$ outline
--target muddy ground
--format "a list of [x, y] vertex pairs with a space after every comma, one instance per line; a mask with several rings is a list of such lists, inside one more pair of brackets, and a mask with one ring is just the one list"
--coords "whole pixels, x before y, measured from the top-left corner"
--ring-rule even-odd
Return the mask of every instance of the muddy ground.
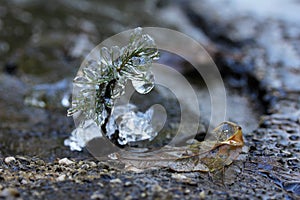
[[[0, 198], [9, 199], [193, 199], [300, 199], [300, 193], [300, 48], [299, 1], [267, 1], [255, 4], [251, 1], [240, 2], [235, 0], [215, 2], [207, 0], [197, 1], [112, 1], [58, 1], [45, 2], [30, 0], [32, 1], [1, 1], [0, 8], [0, 168]], [[208, 174], [198, 172], [176, 173], [167, 169], [147, 170], [141, 173], [128, 172], [112, 168], [106, 162], [98, 161], [92, 157], [86, 149], [82, 152], [72, 152], [62, 144], [75, 127], [72, 118], [66, 118], [66, 108], [60, 104], [61, 95], [70, 89], [64, 85], [53, 95], [45, 95], [45, 108], [37, 108], [24, 104], [24, 100], [35, 85], [46, 83], [56, 83], [63, 80], [70, 81], [74, 76], [84, 56], [96, 45], [109, 36], [137, 26], [157, 26], [175, 29], [187, 34], [196, 39], [207, 49], [221, 72], [227, 91], [228, 104], [227, 119], [238, 123], [243, 127], [246, 149], [233, 164], [226, 168], [224, 184], [217, 180], [212, 180]], [[184, 64], [178, 61], [176, 66], [185, 73]], [[206, 95], [200, 92], [205, 100]]]

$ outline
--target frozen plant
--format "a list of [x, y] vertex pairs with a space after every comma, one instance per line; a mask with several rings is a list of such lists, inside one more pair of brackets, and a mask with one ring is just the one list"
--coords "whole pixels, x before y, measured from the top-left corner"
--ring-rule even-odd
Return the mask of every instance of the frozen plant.
[[80, 123], [78, 128], [85, 128], [86, 121], [93, 120], [110, 139], [110, 135], [119, 134], [118, 126], [116, 129], [108, 128], [115, 124], [114, 119], [110, 120], [112, 113], [112, 109], [114, 105], [114, 101], [125, 93], [125, 86], [128, 80], [131, 80], [133, 86], [138, 93], [145, 94], [151, 91], [154, 86], [154, 77], [151, 71], [151, 66], [154, 60], [159, 59], [159, 53], [154, 41], [149, 35], [142, 33], [142, 28], [136, 28], [130, 36], [129, 44], [121, 48], [117, 46], [109, 48], [103, 46], [100, 50], [98, 59], [94, 60], [89, 60], [87, 63], [77, 75], [74, 80], [74, 88], [78, 92], [73, 96], [72, 105], [68, 112], [68, 116], [71, 116], [75, 114], [80, 117]]

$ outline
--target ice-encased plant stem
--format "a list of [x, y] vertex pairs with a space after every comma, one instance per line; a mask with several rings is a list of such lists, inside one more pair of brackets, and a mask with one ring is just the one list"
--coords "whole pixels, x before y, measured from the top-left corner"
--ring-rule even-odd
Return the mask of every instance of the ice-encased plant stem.
[[[108, 133], [107, 124], [111, 115], [115, 100], [124, 94], [126, 82], [130, 80], [136, 91], [142, 94], [145, 94], [151, 91], [154, 86], [154, 77], [151, 71], [151, 66], [154, 60], [159, 59], [159, 53], [154, 41], [149, 35], [143, 34], [141, 28], [136, 28], [130, 36], [129, 44], [121, 48], [117, 46], [113, 46], [109, 50], [106, 46], [101, 48], [99, 54], [99, 58], [95, 60], [89, 60], [78, 75], [74, 78], [74, 87], [79, 89], [78, 95], [74, 96], [73, 95], [72, 106], [68, 111], [68, 116], [71, 116], [78, 112], [82, 117], [79, 127], [83, 128], [85, 126], [85, 122], [91, 119], [96, 123], [107, 136], [112, 136], [116, 133]], [[113, 130], [117, 133], [119, 130]]]

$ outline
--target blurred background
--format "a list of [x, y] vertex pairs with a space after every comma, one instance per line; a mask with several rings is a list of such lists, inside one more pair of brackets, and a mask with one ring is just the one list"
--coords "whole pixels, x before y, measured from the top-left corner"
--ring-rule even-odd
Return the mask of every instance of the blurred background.
[[[39, 137], [49, 137], [51, 145], [46, 145], [52, 150], [56, 148], [61, 149], [61, 140], [69, 135], [74, 126], [71, 118], [65, 118], [66, 109], [70, 106], [71, 82], [77, 71], [84, 57], [98, 44], [105, 39], [120, 32], [140, 26], [144, 27], [148, 26], [163, 27], [180, 31], [190, 36], [203, 45], [218, 66], [226, 86], [228, 99], [227, 119], [243, 124], [246, 132], [252, 131], [257, 127], [260, 116], [266, 113], [275, 112], [279, 105], [273, 105], [276, 99], [288, 91], [299, 91], [299, 41], [300, 33], [298, 24], [300, 17], [297, 12], [300, 7], [298, 1], [289, 0], [285, 2], [266, 0], [262, 2], [250, 1], [223, 0], [218, 2], [213, 0], [187, 1], [178, 0], [172, 1], [165, 0], [97, 1], [73, 1], [63, 0], [47, 2], [35, 0], [19, 0], [5, 1], [1, 0], [0, 10], [0, 122], [2, 143], [0, 154], [32, 152], [31, 144], [37, 144], [33, 152], [39, 152], [36, 148], [42, 148]], [[190, 66], [181, 59], [170, 54], [162, 54], [162, 62], [170, 65], [195, 80], [194, 85], [199, 86], [199, 97], [202, 101], [200, 107], [204, 117], [209, 119], [210, 110], [206, 110], [210, 102], [209, 96], [199, 77], [192, 77], [193, 72]], [[19, 140], [24, 139], [26, 134], [27, 140], [21, 145]], [[40, 152], [49, 152], [48, 148]], [[54, 137], [59, 140], [50, 140]]]
[[[264, 96], [265, 90], [279, 91], [286, 85], [297, 89], [298, 80], [293, 72], [283, 77], [282, 70], [289, 70], [299, 72], [300, 61], [298, 56], [299, 52], [299, 30], [296, 25], [300, 18], [296, 11], [300, 7], [297, 2], [291, 0], [284, 3], [277, 1], [266, 1], [260, 2], [246, 1], [242, 3], [234, 0], [228, 1], [171, 1], [165, 0], [121, 1], [70, 1], [66, 0], [46, 2], [35, 0], [22, 1], [18, 0], [0, 2], [0, 60], [1, 80], [0, 117], [2, 130], [12, 129], [17, 132], [26, 131], [40, 135], [40, 137], [58, 135], [57, 137], [65, 137], [71, 132], [72, 120], [65, 117], [66, 110], [69, 105], [71, 86], [70, 82], [75, 75], [83, 59], [95, 46], [108, 37], [123, 31], [140, 26], [144, 27], [151, 26], [164, 27], [180, 31], [199, 41], [211, 55], [221, 72], [227, 88], [228, 98], [227, 119], [242, 123], [248, 132], [254, 130], [258, 123], [259, 115], [268, 112], [269, 96]], [[163, 55], [161, 59], [163, 63], [171, 65], [183, 73], [191, 73], [191, 67], [173, 55]], [[202, 112], [208, 116], [211, 112], [205, 109], [210, 102], [208, 93], [200, 90], [199, 94], [202, 101]], [[3, 143], [2, 151], [9, 151], [8, 147]], [[9, 136], [7, 143], [14, 144]], [[260, 87], [261, 82], [266, 84], [265, 88]], [[6, 138], [3, 131], [0, 136]]]
[[[68, 156], [80, 159], [89, 157], [88, 152], [79, 153], [71, 151], [62, 144], [75, 127], [72, 118], [66, 117], [71, 89], [71, 83], [83, 59], [94, 47], [105, 39], [120, 32], [140, 26], [144, 27], [149, 26], [170, 28], [185, 33], [203, 45], [213, 59], [221, 72], [227, 91], [227, 119], [239, 123], [244, 129], [246, 143], [250, 150], [249, 156], [264, 155], [277, 155], [283, 158], [289, 151], [289, 155], [281, 163], [290, 170], [299, 167], [299, 162], [287, 162], [289, 158], [299, 157], [300, 119], [300, 23], [300, 0], [272, 0], [256, 1], [246, 0], [242, 1], [236, 0], [130, 0], [126, 1], [112, 0], [92, 0], [88, 1], [72, 0], [56, 0], [50, 1], [28, 0], [0, 0], [0, 158], [11, 155], [37, 156], [49, 161]], [[162, 57], [164, 63], [169, 64], [194, 80], [194, 85], [199, 85], [199, 96], [203, 101], [200, 106], [205, 114], [211, 113], [205, 109], [209, 103], [209, 94], [197, 80], [186, 62], [168, 54]], [[285, 188], [285, 190], [299, 195], [299, 183], [298, 190]]]

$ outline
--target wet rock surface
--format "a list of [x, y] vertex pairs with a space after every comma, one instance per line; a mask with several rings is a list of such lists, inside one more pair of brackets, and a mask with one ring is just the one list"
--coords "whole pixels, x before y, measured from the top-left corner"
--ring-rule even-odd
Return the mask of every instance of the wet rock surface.
[[[227, 5], [225, 1], [215, 2], [206, 0], [169, 3], [165, 1], [135, 1], [131, 3], [112, 1], [108, 4], [96, 1], [84, 2], [63, 0], [52, 3], [33, 1], [14, 1], [4, 2], [0, 7], [0, 84], [0, 198], [15, 199], [203, 199], [247, 198], [252, 199], [268, 198], [273, 199], [300, 199], [300, 97], [300, 37], [299, 15], [296, 11], [300, 4], [296, 2], [287, 1], [280, 6], [286, 10], [286, 14], [273, 7], [270, 12], [266, 12], [267, 3], [258, 8], [247, 1], [242, 4], [233, 0]], [[24, 98], [36, 84], [57, 82], [65, 78], [73, 78], [82, 59], [89, 50], [108, 36], [139, 25], [144, 26], [161, 26], [178, 29], [196, 38], [208, 49], [222, 73], [228, 92], [228, 118], [244, 127], [244, 139], [247, 147], [238, 159], [226, 169], [224, 180], [214, 180], [206, 173], [176, 173], [165, 169], [157, 170], [147, 170], [141, 173], [127, 172], [114, 169], [104, 162], [97, 161], [86, 150], [82, 152], [72, 152], [62, 144], [74, 128], [72, 119], [66, 117], [66, 108], [51, 101], [45, 108], [36, 108], [24, 105]], [[198, 94], [203, 97], [203, 102], [209, 103], [207, 99], [207, 91]], [[180, 61], [175, 63], [176, 67], [183, 65]], [[180, 14], [180, 19], [174, 20]]]
[[[254, 181], [250, 188], [256, 188], [256, 197], [269, 196], [276, 198], [299, 198], [299, 136], [300, 132], [299, 113], [299, 84], [300, 79], [299, 50], [298, 46], [294, 44], [299, 42], [299, 24], [295, 23], [297, 16], [289, 16], [275, 15], [272, 13], [281, 10], [276, 8], [265, 9], [264, 16], [260, 16], [259, 9], [254, 5], [248, 7], [229, 3], [225, 9], [225, 1], [215, 5], [209, 1], [205, 1], [204, 5], [193, 2], [186, 7], [186, 11], [195, 25], [200, 26], [209, 36], [211, 40], [216, 42], [223, 50], [217, 54], [218, 61], [225, 78], [231, 86], [243, 90], [250, 90], [255, 95], [253, 101], [261, 101], [265, 114], [261, 117], [258, 129], [245, 136], [249, 149], [248, 161], [245, 165], [243, 179]], [[300, 5], [291, 5], [286, 4], [281, 6], [291, 7]], [[223, 6], [225, 12], [217, 12]], [[259, 182], [266, 184], [258, 187]], [[293, 187], [285, 187], [292, 183]], [[295, 11], [290, 10], [290, 14]]]

